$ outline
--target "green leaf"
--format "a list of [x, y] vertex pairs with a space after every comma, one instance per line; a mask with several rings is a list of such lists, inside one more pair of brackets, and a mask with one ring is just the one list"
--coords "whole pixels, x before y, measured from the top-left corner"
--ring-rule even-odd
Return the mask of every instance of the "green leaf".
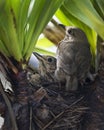
[[47, 50], [48, 49], [44, 49], [40, 47], [35, 47], [35, 50], [34, 51], [39, 53], [42, 54], [46, 54], [44, 55], [48, 54], [47, 55], [55, 56], [55, 53], [52, 52]]
[[1, 44], [0, 45], [0, 51], [2, 51], [8, 55], [14, 57], [17, 61], [21, 61], [28, 60], [28, 59], [30, 56], [35, 47], [35, 45], [39, 36], [43, 30], [44, 28], [52, 17], [57, 9], [59, 8], [64, 0], [23, 0], [1, 0], [0, 3], [0, 12], [1, 10], [0, 19], [0, 43], [3, 43]]
[[10, 54], [6, 48], [6, 47], [0, 39], [0, 49], [1, 47], [0, 51], [6, 55], [6, 56], [10, 56]]
[[[2, 12], [0, 16], [0, 21], [1, 35], [2, 35], [0, 40], [3, 40], [3, 42], [7, 48], [9, 53], [10, 53], [10, 56], [12, 56], [19, 61], [23, 58], [22, 57], [19, 45], [18, 44], [18, 40], [15, 26], [15, 22], [13, 18], [14, 18], [14, 16], [12, 12], [11, 5], [9, 0], [7, 0], [4, 5], [5, 5], [3, 8]], [[0, 46], [0, 50], [2, 49]], [[5, 34], [2, 34], [3, 33]]]
[[17, 22], [18, 26], [17, 30], [18, 32], [18, 38], [20, 42], [19, 41], [20, 48], [22, 52], [23, 54], [23, 52], [25, 48], [24, 49], [24, 44], [26, 44], [25, 41], [25, 39], [26, 27], [28, 23], [27, 22], [29, 10], [30, 8], [29, 9], [31, 1], [32, 0], [24, 0], [26, 1], [22, 0], [20, 4], [22, 5], [20, 6], [19, 10]]
[[7, 0], [0, 0], [0, 13], [2, 11], [5, 5], [5, 1]]
[[[70, 19], [70, 17], [65, 15], [65, 13], [60, 9], [59, 8], [55, 14], [56, 16], [59, 20], [59, 21], [65, 25], [69, 26], [72, 25], [72, 24], [69, 19]], [[66, 13], [68, 12], [66, 11], [65, 9]], [[61, 8], [63, 7], [62, 5]]]
[[95, 9], [99, 14], [102, 18], [104, 21], [104, 0], [91, 0], [92, 3]]
[[[35, 5], [36, 3], [36, 8], [35, 6], [36, 10], [34, 11], [32, 11], [36, 17], [35, 20], [35, 26], [32, 26], [31, 28], [31, 26], [34, 21], [31, 22], [29, 31], [29, 35], [26, 36], [27, 40], [26, 41], [28, 40], [27, 47], [25, 51], [27, 52], [26, 57], [27, 59], [29, 55], [30, 55], [34, 48], [37, 40], [40, 34], [43, 30], [45, 26], [46, 26], [48, 22], [51, 18], [55, 12], [62, 3], [64, 0], [54, 0], [56, 1], [52, 0], [42, 0], [41, 3], [41, 5], [39, 1], [39, 0], [34, 1], [36, 2]], [[32, 19], [28, 20], [31, 21], [31, 20]], [[30, 15], [31, 17], [31, 14]]]
[[80, 0], [66, 0], [64, 4], [64, 6], [68, 12], [81, 21], [87, 25], [91, 28], [95, 30], [102, 38], [103, 40], [104, 38], [104, 28], [103, 30], [104, 26], [104, 22], [102, 18], [95, 9], [90, 1], [91, 0], [82, 0], [84, 1]]
[[[31, 40], [33, 36], [33, 33], [35, 33], [35, 37], [33, 38], [37, 40], [37, 34], [39, 37], [39, 34], [33, 31], [37, 30], [36, 29], [38, 21], [38, 19], [42, 11], [42, 8], [44, 5], [45, 0], [39, 1], [41, 0], [35, 0], [35, 3], [34, 1], [33, 6], [29, 15], [28, 20], [28, 27], [25, 38], [24, 51], [24, 56], [25, 54], [28, 50], [31, 43]], [[34, 45], [35, 47], [36, 42]], [[39, 26], [38, 28], [40, 28]]]
[[13, 12], [11, 13], [14, 13], [14, 16], [17, 23], [18, 17], [18, 15], [21, 8], [20, 9], [21, 4], [21, 0], [9, 0], [11, 9]]

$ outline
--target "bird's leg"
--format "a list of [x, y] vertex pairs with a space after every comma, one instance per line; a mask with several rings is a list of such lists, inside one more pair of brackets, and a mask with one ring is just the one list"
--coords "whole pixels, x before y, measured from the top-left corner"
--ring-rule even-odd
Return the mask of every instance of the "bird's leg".
[[71, 85], [70, 76], [67, 76], [66, 79], [66, 83], [65, 87], [66, 91], [69, 91], [71, 87]]
[[72, 90], [73, 91], [77, 90], [78, 86], [78, 81], [77, 77], [73, 76], [75, 77], [69, 76], [67, 76], [66, 79], [66, 91]]
[[74, 76], [73, 79], [72, 83], [72, 87], [71, 90], [75, 90], [74, 91], [78, 89], [78, 80], [76, 76]]
[[69, 91], [72, 85], [70, 79], [72, 77], [68, 76], [66, 78], [66, 83], [65, 87], [66, 91]]

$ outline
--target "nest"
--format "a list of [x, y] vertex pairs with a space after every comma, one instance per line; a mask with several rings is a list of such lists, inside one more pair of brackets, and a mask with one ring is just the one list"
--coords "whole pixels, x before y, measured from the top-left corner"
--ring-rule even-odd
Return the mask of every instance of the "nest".
[[[102, 74], [102, 68], [104, 68], [104, 64], [100, 71], [99, 72], [99, 76], [94, 83], [83, 86], [79, 86], [79, 90], [78, 91], [74, 91], [66, 92], [64, 88], [64, 84], [61, 85], [62, 87], [60, 88], [60, 84], [56, 82], [52, 82], [45, 79], [40, 76], [36, 82], [35, 83], [31, 81], [26, 79], [27, 73], [28, 72], [20, 72], [20, 74], [16, 75], [16, 77], [13, 75], [11, 83], [12, 84], [13, 92], [9, 92], [5, 91], [5, 93], [9, 100], [11, 104], [11, 106], [14, 112], [14, 116], [17, 124], [18, 130], [27, 130], [31, 129], [42, 130], [95, 130], [95, 129], [99, 130], [103, 130], [104, 128], [104, 96], [104, 79], [104, 70]], [[0, 112], [5, 119], [4, 124], [2, 128], [2, 130], [12, 130], [11, 127], [12, 123], [11, 120], [11, 116], [8, 110], [8, 106], [5, 101], [3, 95], [3, 93], [1, 87], [1, 83], [0, 85], [1, 92], [0, 97]]]
[[[43, 88], [41, 88], [35, 92], [39, 94], [37, 94], [35, 95], [43, 95], [39, 93], [43, 92], [46, 94], [42, 94], [45, 96], [40, 97], [41, 99], [37, 106], [34, 110], [35, 115], [33, 115], [34, 119], [34, 121], [36, 124], [38, 128], [38, 129], [43, 130], [63, 130], [75, 128], [79, 129], [78, 128], [83, 120], [83, 116], [89, 108], [85, 106], [85, 104], [84, 97], [80, 97], [79, 99], [75, 99], [75, 97], [73, 97], [73, 95], [67, 100], [66, 101], [64, 96], [64, 98], [59, 94], [54, 92], [54, 93], [48, 90], [48, 92]], [[68, 94], [67, 97], [68, 99]]]
[[[15, 89], [14, 90], [15, 94], [9, 92], [9, 96], [7, 91], [6, 94], [9, 98], [10, 101], [12, 105], [12, 109], [13, 109], [17, 124], [19, 130], [28, 130], [30, 126], [30, 124], [34, 124], [31, 126], [37, 130], [81, 130], [81, 125], [83, 121], [84, 116], [89, 110], [85, 96], [79, 92], [67, 92], [60, 88], [58, 83], [50, 82], [46, 81], [42, 79], [44, 82], [37, 84], [37, 86], [31, 83], [25, 79], [25, 82], [23, 79], [26, 74], [24, 72], [18, 76], [21, 77], [17, 79], [19, 79], [18, 85], [16, 79], [15, 82], [17, 83], [13, 84], [15, 85]], [[4, 114], [2, 114], [5, 119], [4, 124], [2, 128], [2, 130], [11, 130], [11, 125], [12, 125], [10, 121], [11, 120], [7, 106], [4, 104], [3, 99], [0, 106], [4, 106], [2, 112]]]
[[37, 87], [33, 85], [33, 88], [36, 88], [35, 97], [36, 100], [37, 98], [39, 102], [37, 104], [33, 112], [33, 118], [36, 125], [36, 128], [39, 130], [81, 130], [81, 123], [83, 122], [83, 118], [85, 114], [89, 111], [89, 107], [87, 105], [87, 101], [84, 95], [79, 92], [67, 92], [63, 90], [65, 89], [59, 89], [59, 87], [57, 83], [42, 82], [42, 87], [38, 85], [37, 86]]

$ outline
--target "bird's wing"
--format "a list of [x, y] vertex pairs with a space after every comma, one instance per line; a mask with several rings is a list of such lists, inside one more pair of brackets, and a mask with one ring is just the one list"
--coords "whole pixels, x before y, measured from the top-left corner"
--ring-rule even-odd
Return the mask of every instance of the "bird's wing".
[[59, 62], [58, 65], [59, 67], [63, 69], [63, 71], [69, 75], [74, 75], [72, 74], [76, 73], [76, 69], [75, 60], [74, 61], [75, 57], [74, 50], [72, 48], [74, 47], [66, 43], [65, 45], [64, 42], [61, 42], [58, 48], [57, 53], [57, 57], [58, 55], [57, 60], [58, 58], [57, 62]]
[[87, 73], [89, 69], [91, 62], [91, 57], [90, 48], [87, 46], [83, 46], [85, 45], [81, 46], [80, 45], [81, 49], [78, 50], [80, 51], [77, 51], [75, 58], [75, 63], [77, 66], [77, 74], [79, 78], [83, 78]]

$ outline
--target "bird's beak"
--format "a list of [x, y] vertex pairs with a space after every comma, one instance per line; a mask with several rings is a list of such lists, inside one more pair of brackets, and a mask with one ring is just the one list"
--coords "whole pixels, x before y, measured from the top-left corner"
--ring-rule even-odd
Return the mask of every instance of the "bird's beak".
[[44, 57], [36, 52], [33, 52], [33, 53], [39, 61], [43, 61], [44, 59]]

